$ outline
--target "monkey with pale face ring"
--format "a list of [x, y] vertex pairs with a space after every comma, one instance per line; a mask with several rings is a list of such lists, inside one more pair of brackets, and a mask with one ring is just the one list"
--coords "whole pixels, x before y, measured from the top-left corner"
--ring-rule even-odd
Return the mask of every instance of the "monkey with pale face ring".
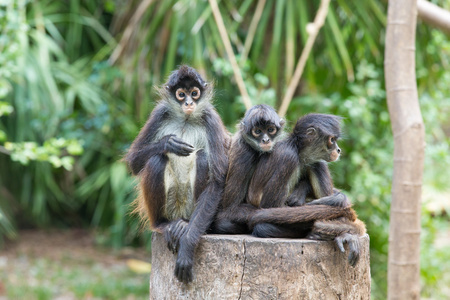
[[146, 212], [152, 230], [163, 233], [170, 250], [177, 254], [175, 274], [179, 280], [186, 283], [192, 281], [193, 277], [192, 271], [194, 251], [202, 234], [209, 228], [217, 209], [224, 187], [228, 163], [229, 135], [211, 102], [213, 95], [213, 87], [205, 81], [195, 69], [187, 66], [182, 66], [171, 74], [167, 82], [159, 91], [161, 99], [152, 112], [148, 120], [131, 146], [125, 158], [133, 173], [140, 178], [140, 194], [137, 200], [137, 210]]

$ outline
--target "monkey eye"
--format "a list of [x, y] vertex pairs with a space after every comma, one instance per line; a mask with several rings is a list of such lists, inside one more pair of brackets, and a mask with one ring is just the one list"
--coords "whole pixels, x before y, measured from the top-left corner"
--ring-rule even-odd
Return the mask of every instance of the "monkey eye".
[[199, 99], [199, 98], [201, 94], [200, 89], [198, 87], [194, 87], [192, 90], [191, 95], [191, 97], [195, 100]]
[[328, 140], [328, 145], [331, 146], [335, 144], [336, 140], [335, 138], [330, 136]]
[[277, 130], [276, 129], [276, 128], [272, 126], [268, 128], [267, 131], [271, 134], [275, 134]]
[[257, 128], [253, 128], [252, 130], [252, 134], [256, 137], [260, 135], [262, 133], [261, 129]]
[[178, 88], [175, 94], [176, 94], [176, 96], [177, 100], [182, 101], [183, 101], [186, 95], [183, 89], [179, 88], [179, 90]]

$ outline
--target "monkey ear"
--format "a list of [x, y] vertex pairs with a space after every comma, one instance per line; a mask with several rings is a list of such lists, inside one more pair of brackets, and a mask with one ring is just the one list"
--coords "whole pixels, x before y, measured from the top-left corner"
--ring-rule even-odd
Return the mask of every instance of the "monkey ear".
[[317, 134], [316, 133], [316, 129], [313, 127], [309, 127], [306, 131], [306, 133], [308, 136], [313, 135]]
[[169, 85], [166, 85], [165, 88], [168, 92], [170, 89]]
[[282, 128], [285, 124], [287, 122], [285, 120], [281, 118], [279, 123]]

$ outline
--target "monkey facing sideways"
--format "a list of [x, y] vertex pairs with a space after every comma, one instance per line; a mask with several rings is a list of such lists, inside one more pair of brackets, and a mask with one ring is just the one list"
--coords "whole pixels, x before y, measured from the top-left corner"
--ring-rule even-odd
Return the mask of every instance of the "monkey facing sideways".
[[213, 87], [202, 78], [194, 68], [183, 65], [169, 76], [167, 83], [159, 91], [161, 99], [152, 112], [148, 120], [131, 146], [125, 158], [133, 173], [140, 178], [140, 194], [137, 200], [137, 210], [146, 211], [151, 229], [163, 233], [170, 250], [177, 254], [175, 276], [181, 281], [186, 283], [192, 281], [193, 277], [192, 271], [194, 251], [200, 237], [209, 227], [214, 217], [223, 191], [228, 165], [228, 153], [230, 138], [219, 116], [211, 103], [213, 96]]
[[259, 208], [246, 201], [247, 197], [247, 189], [257, 164], [265, 155], [269, 155], [276, 143], [283, 138], [283, 129], [285, 121], [279, 117], [274, 109], [267, 105], [262, 104], [254, 106], [248, 110], [239, 125], [239, 130], [234, 136], [230, 151], [229, 161], [229, 165], [223, 197], [220, 205], [219, 212], [213, 225], [213, 232], [218, 233], [231, 234], [250, 233], [248, 226], [249, 217]]
[[[309, 114], [298, 120], [291, 135], [286, 139], [276, 145], [274, 151], [267, 159], [259, 162], [249, 189], [249, 194], [257, 198], [249, 201], [260, 201], [261, 209], [252, 215], [250, 219], [250, 226], [254, 226], [252, 234], [259, 237], [306, 237], [311, 239], [326, 240], [335, 240], [340, 250], [344, 252], [343, 242], [349, 243], [349, 262], [353, 267], [358, 262], [360, 253], [358, 237], [365, 234], [365, 225], [357, 217], [345, 195], [334, 188], [328, 168], [327, 163], [339, 159], [340, 151], [337, 141], [340, 135], [340, 118], [332, 115], [318, 114]], [[305, 200], [316, 199], [309, 202]]]

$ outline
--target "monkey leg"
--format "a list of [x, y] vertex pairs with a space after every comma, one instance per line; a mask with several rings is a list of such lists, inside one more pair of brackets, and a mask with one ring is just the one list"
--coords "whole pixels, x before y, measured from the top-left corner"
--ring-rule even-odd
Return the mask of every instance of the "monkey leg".
[[252, 233], [253, 236], [265, 238], [304, 238], [308, 233], [313, 225], [313, 222], [306, 222], [304, 223], [298, 224], [282, 225], [266, 223], [259, 223], [254, 226]]
[[247, 225], [248, 224], [242, 223], [234, 222], [229, 219], [225, 219], [221, 218], [222, 219], [217, 219], [213, 224], [212, 229], [212, 233], [225, 234], [245, 234], [250, 233], [250, 231]]
[[252, 205], [247, 203], [242, 203], [238, 205], [233, 205], [221, 210], [217, 215], [215, 219], [214, 223], [212, 227], [212, 232], [222, 234], [250, 234], [251, 232], [249, 225], [249, 220], [259, 209]]
[[346, 243], [349, 245], [349, 251], [348, 260], [350, 265], [355, 266], [359, 260], [360, 256], [360, 249], [359, 236], [365, 234], [365, 228], [364, 223], [359, 220], [352, 221], [343, 218], [339, 219], [326, 221], [316, 221], [313, 226], [311, 231], [306, 238], [317, 240], [334, 240], [341, 252], [345, 252], [343, 244]]
[[164, 178], [164, 173], [168, 160], [165, 155], [158, 155], [150, 157], [141, 173], [140, 187], [142, 196], [140, 201], [139, 206], [144, 206], [148, 216], [150, 224], [152, 230], [162, 232], [169, 222], [163, 213], [166, 202], [166, 196]]

